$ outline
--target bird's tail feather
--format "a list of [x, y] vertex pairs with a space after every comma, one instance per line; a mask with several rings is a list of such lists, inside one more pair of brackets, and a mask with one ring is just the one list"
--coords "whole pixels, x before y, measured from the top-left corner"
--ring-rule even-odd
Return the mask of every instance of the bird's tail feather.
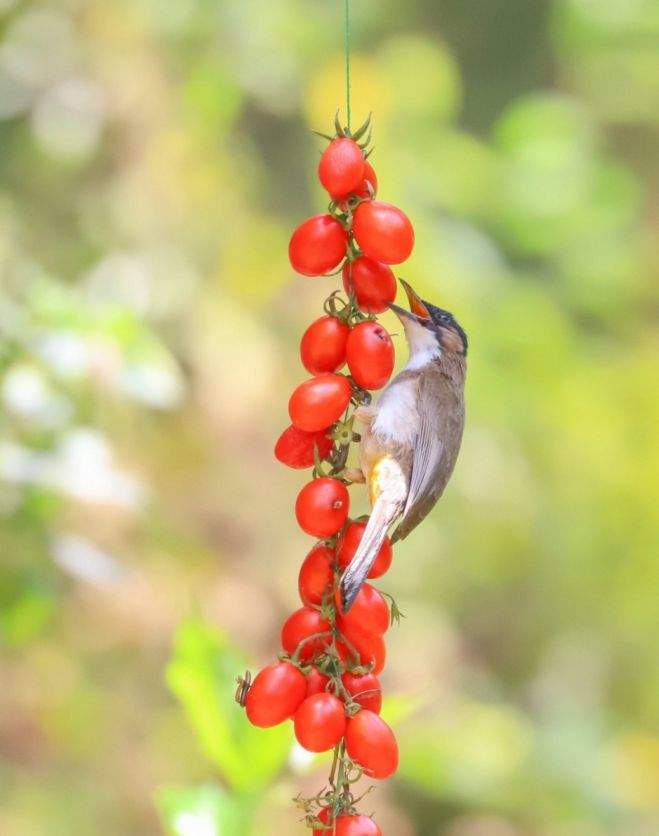
[[342, 608], [345, 613], [349, 610], [363, 585], [383, 543], [389, 527], [397, 515], [398, 511], [398, 506], [388, 502], [382, 494], [375, 503], [357, 550], [341, 580], [341, 598]]

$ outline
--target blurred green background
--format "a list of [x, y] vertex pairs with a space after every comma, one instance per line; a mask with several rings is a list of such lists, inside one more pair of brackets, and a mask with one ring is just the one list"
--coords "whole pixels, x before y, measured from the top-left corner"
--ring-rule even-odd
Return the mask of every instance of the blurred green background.
[[[287, 420], [288, 393], [303, 377], [296, 341], [337, 281], [292, 276], [286, 247], [292, 226], [327, 202], [314, 178], [321, 142], [309, 129], [326, 131], [343, 100], [342, 3], [337, 0], [51, 0], [0, 0], [0, 831], [9, 836], [303, 834], [290, 797], [322, 788], [328, 764], [293, 748], [290, 729], [250, 730], [233, 702], [234, 674], [275, 657], [281, 620], [297, 605], [297, 568], [311, 544], [293, 523], [292, 504], [304, 477], [275, 463], [271, 447]], [[373, 110], [380, 196], [403, 207], [416, 226], [417, 248], [401, 272], [425, 297], [453, 311], [469, 333], [468, 424], [458, 467], [446, 495], [426, 523], [396, 550], [394, 566], [380, 586], [395, 595], [407, 618], [389, 637], [386, 710], [403, 750], [400, 772], [364, 800], [388, 836], [646, 836], [658, 832], [659, 754], [657, 399], [656, 393], [659, 143], [659, 6], [652, 0], [354, 0], [354, 120]], [[354, 508], [366, 507], [358, 489], [353, 489]]]

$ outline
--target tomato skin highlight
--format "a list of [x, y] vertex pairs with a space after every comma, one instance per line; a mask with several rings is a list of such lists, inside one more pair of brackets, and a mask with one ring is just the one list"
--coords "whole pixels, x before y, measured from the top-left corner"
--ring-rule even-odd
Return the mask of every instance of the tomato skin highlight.
[[374, 314], [380, 313], [386, 310], [389, 303], [392, 303], [395, 299], [397, 291], [396, 280], [393, 272], [389, 266], [374, 260], [366, 256], [359, 256], [351, 262], [346, 262], [342, 270], [343, 285], [346, 293], [350, 294], [351, 285], [359, 308], [363, 311]]
[[353, 328], [348, 338], [346, 350], [348, 366], [351, 375], [359, 387], [370, 390], [376, 390], [382, 388], [388, 381], [394, 368], [395, 358], [395, 351], [390, 335], [381, 325], [373, 321], [366, 321], [360, 323]]
[[365, 163], [362, 150], [354, 140], [346, 137], [339, 137], [331, 141], [321, 156], [318, 168], [319, 180], [323, 186], [334, 199], [339, 199], [345, 197], [362, 186], [365, 175]]
[[363, 709], [348, 720], [345, 738], [347, 752], [351, 759], [360, 765], [368, 776], [373, 778], [382, 779], [389, 777], [396, 771], [398, 764], [398, 747], [394, 734], [387, 724], [374, 712]]
[[[354, 192], [356, 196], [366, 199], [372, 199], [377, 193], [378, 185], [378, 181], [376, 173], [369, 161], [365, 159], [364, 166], [363, 179], [361, 184], [358, 189]], [[371, 184], [372, 192], [368, 189], [367, 182]]]
[[329, 682], [329, 678], [321, 673], [317, 668], [313, 667], [307, 676], [307, 689], [306, 696], [308, 697], [318, 693], [322, 693], [326, 691], [326, 687]]
[[318, 454], [321, 460], [325, 459], [329, 454], [333, 446], [333, 440], [327, 437], [324, 430], [313, 432], [305, 432], [292, 425], [282, 432], [274, 448], [275, 457], [282, 463], [294, 469], [304, 469], [314, 465], [314, 444], [318, 449]]
[[312, 216], [302, 223], [294, 231], [289, 243], [289, 259], [292, 267], [297, 272], [307, 276], [322, 276], [334, 270], [346, 255], [348, 237], [340, 222], [328, 214]]
[[355, 210], [353, 220], [353, 232], [359, 246], [363, 253], [373, 259], [388, 264], [399, 264], [406, 260], [411, 254], [414, 244], [414, 230], [407, 216], [398, 208], [388, 203], [372, 200], [361, 203]]
[[335, 746], [342, 738], [346, 730], [346, 719], [344, 705], [336, 696], [328, 693], [319, 693], [306, 698], [301, 704], [295, 713], [294, 722], [295, 735], [300, 745], [308, 751], [318, 753], [327, 751]]
[[289, 401], [289, 414], [293, 425], [299, 429], [309, 432], [316, 432], [327, 428], [338, 420], [346, 409], [350, 401], [351, 395], [350, 383], [345, 376], [329, 373], [324, 373], [302, 382], [293, 392]]
[[364, 583], [350, 609], [347, 613], [343, 613], [340, 608], [340, 589], [336, 590], [336, 600], [338, 609], [337, 624], [341, 630], [344, 627], [357, 630], [369, 634], [373, 633], [383, 635], [390, 626], [390, 615], [388, 605], [380, 592], [370, 584]]
[[[337, 559], [340, 569], [346, 569], [354, 556], [361, 540], [367, 523], [355, 521], [349, 524], [342, 536], [337, 548]], [[373, 579], [380, 577], [386, 573], [390, 567], [393, 557], [393, 549], [389, 537], [385, 537], [383, 544], [367, 577]]]
[[298, 495], [295, 507], [295, 513], [299, 525], [306, 533], [318, 538], [326, 538], [334, 535], [342, 528], [348, 516], [350, 503], [348, 490], [343, 483], [331, 477], [321, 477], [311, 481], [304, 486]]
[[333, 568], [335, 556], [333, 550], [323, 545], [317, 545], [307, 555], [301, 566], [298, 579], [298, 589], [302, 603], [307, 606], [320, 606], [325, 596], [331, 589], [334, 577]]
[[[294, 612], [287, 618], [282, 626], [281, 635], [281, 644], [286, 653], [293, 655], [301, 641], [317, 633], [324, 633], [330, 631], [330, 623], [322, 617], [318, 611], [307, 607], [302, 607]], [[307, 642], [302, 648], [300, 655], [300, 661], [304, 663], [310, 662], [316, 655], [322, 652], [331, 640], [330, 636]]]
[[265, 728], [277, 725], [293, 716], [302, 702], [306, 698], [307, 684], [305, 677], [295, 666], [287, 662], [280, 662], [266, 667], [257, 674], [247, 694], [245, 706], [248, 719], [253, 725]]
[[346, 672], [341, 677], [344, 686], [351, 695], [354, 701], [359, 704], [362, 708], [372, 711], [377, 714], [380, 714], [382, 703], [382, 694], [380, 682], [376, 675], [372, 673], [363, 674], [363, 675]]
[[346, 345], [350, 331], [349, 326], [335, 317], [327, 315], [318, 319], [307, 328], [302, 337], [300, 345], [301, 360], [305, 368], [312, 374], [331, 373], [338, 371], [346, 362]]

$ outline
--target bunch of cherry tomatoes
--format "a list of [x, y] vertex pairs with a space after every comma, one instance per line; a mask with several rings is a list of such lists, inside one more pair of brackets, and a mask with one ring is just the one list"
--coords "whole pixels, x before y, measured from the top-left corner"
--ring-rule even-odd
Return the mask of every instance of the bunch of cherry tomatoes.
[[[306, 276], [322, 276], [341, 271], [347, 302], [334, 293], [325, 301], [325, 314], [307, 328], [300, 343], [302, 365], [312, 376], [296, 388], [289, 399], [290, 426], [282, 433], [275, 447], [276, 459], [293, 468], [313, 468], [313, 477], [301, 490], [294, 505], [297, 522], [306, 533], [320, 540], [305, 557], [299, 572], [298, 586], [302, 607], [288, 617], [281, 628], [281, 660], [261, 670], [252, 682], [242, 680], [238, 695], [252, 724], [266, 728], [292, 719], [298, 744], [313, 753], [335, 750], [329, 788], [310, 799], [298, 800], [314, 833], [343, 836], [382, 836], [373, 818], [357, 813], [350, 787], [362, 774], [383, 780], [396, 771], [399, 753], [393, 732], [380, 716], [382, 694], [378, 675], [386, 665], [384, 635], [398, 612], [372, 584], [364, 584], [349, 612], [342, 612], [338, 586], [342, 573], [353, 558], [366, 526], [366, 519], [351, 520], [347, 461], [351, 442], [358, 439], [352, 428], [351, 408], [370, 402], [370, 391], [381, 389], [392, 375], [395, 357], [390, 335], [375, 319], [396, 297], [396, 281], [390, 265], [400, 263], [410, 255], [414, 242], [413, 228], [403, 211], [375, 199], [378, 179], [368, 159], [368, 140], [361, 142], [370, 120], [352, 135], [336, 119], [336, 133], [322, 155], [317, 175], [331, 198], [327, 213], [309, 218], [294, 231], [288, 250], [293, 269]], [[368, 576], [370, 580], [382, 576], [392, 563], [392, 546], [387, 537]]]

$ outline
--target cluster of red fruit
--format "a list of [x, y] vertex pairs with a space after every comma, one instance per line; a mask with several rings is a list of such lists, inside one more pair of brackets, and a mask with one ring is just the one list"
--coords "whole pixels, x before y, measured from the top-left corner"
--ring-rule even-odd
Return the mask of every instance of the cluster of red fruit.
[[[292, 424], [280, 435], [274, 454], [282, 463], [295, 468], [314, 467], [313, 479], [300, 490], [294, 510], [301, 529], [320, 540], [306, 557], [299, 572], [299, 593], [303, 606], [287, 618], [281, 630], [282, 660], [261, 670], [251, 685], [243, 683], [240, 696], [252, 724], [267, 728], [293, 718], [296, 740], [308, 751], [318, 753], [335, 749], [329, 789], [300, 803], [315, 834], [335, 833], [344, 836], [377, 836], [382, 833], [372, 818], [357, 813], [350, 786], [362, 774], [382, 780], [398, 768], [398, 748], [392, 731], [380, 716], [382, 697], [378, 676], [385, 664], [384, 635], [397, 611], [372, 584], [364, 584], [348, 613], [342, 610], [338, 587], [341, 575], [354, 556], [366, 526], [365, 519], [349, 520], [350, 471], [346, 465], [351, 442], [357, 439], [349, 409], [371, 401], [369, 391], [384, 387], [394, 367], [394, 349], [390, 336], [374, 318], [396, 297], [396, 281], [390, 266], [408, 258], [415, 239], [409, 219], [398, 208], [375, 200], [377, 177], [367, 158], [368, 140], [360, 144], [369, 122], [352, 135], [337, 123], [337, 131], [319, 161], [319, 179], [331, 196], [328, 213], [310, 218], [294, 230], [289, 249], [291, 265], [300, 273], [316, 277], [342, 268], [348, 303], [333, 293], [325, 302], [326, 315], [312, 323], [302, 337], [300, 349], [302, 364], [313, 376], [295, 389], [288, 404]], [[368, 577], [382, 577], [392, 562], [392, 547], [386, 538]], [[347, 363], [349, 375], [338, 373]]]

